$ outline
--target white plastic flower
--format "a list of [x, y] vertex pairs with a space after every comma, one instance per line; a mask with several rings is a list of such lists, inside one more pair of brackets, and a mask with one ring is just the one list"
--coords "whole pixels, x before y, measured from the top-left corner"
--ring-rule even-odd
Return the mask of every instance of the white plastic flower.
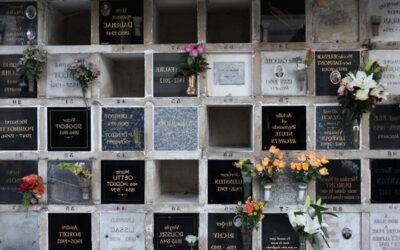
[[198, 239], [199, 238], [194, 235], [188, 235], [185, 237], [185, 241], [187, 241], [189, 245], [194, 246], [194, 245]]
[[317, 233], [321, 231], [321, 225], [320, 225], [317, 217], [316, 217], [313, 219], [308, 215], [305, 216], [306, 220], [306, 224], [304, 228], [304, 232], [308, 233], [309, 234], [313, 234]]
[[297, 66], [297, 70], [300, 70], [298, 71], [303, 70], [307, 68], [307, 65], [303, 63], [298, 63]]
[[358, 90], [357, 90], [356, 94], [355, 98], [356, 96], [356, 100], [364, 101], [368, 99], [368, 91], [364, 90], [365, 89], [360, 89]]
[[373, 79], [373, 74], [370, 74], [368, 77], [366, 73], [362, 71], [358, 71], [355, 77], [354, 74], [350, 73], [350, 77], [354, 80], [351, 83], [351, 87], [358, 87], [365, 90], [369, 91], [370, 88], [374, 88], [377, 86], [377, 82], [374, 80]]

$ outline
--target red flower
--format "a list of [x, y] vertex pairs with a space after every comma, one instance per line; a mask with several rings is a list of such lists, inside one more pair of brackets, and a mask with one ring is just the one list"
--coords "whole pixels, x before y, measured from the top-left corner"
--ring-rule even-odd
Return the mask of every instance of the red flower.
[[22, 180], [24, 182], [30, 185], [32, 185], [36, 184], [38, 180], [38, 176], [33, 174], [31, 174], [31, 175], [23, 177]]
[[380, 66], [378, 62], [376, 62], [374, 66], [374, 69]]
[[245, 210], [249, 213], [253, 212], [254, 210], [253, 203], [249, 204], [248, 203], [245, 207]]
[[312, 58], [312, 50], [310, 49], [309, 48], [307, 54], [306, 58], [309, 58], [307, 59]]
[[24, 183], [21, 184], [18, 190], [19, 191], [25, 191], [33, 188], [34, 187], [30, 185], [24, 182]]
[[37, 194], [43, 194], [45, 190], [45, 189], [44, 185], [42, 185], [33, 189], [33, 192]]
[[376, 105], [374, 104], [372, 104], [372, 108], [375, 109], [376, 107]]

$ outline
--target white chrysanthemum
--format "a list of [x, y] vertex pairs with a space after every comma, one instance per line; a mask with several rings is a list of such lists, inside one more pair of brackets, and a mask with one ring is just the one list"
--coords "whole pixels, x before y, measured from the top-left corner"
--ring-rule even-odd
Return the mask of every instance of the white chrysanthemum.
[[364, 101], [367, 100], [369, 96], [368, 95], [368, 91], [367, 91], [363, 89], [358, 89], [360, 90], [357, 90], [355, 98], [356, 98], [356, 100]]

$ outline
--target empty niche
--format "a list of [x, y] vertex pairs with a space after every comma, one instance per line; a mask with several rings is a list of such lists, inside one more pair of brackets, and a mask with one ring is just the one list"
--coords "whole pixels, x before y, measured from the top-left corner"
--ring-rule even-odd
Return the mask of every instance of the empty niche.
[[91, 45], [91, 0], [74, 0], [70, 1], [58, 0], [53, 0], [48, 4], [47, 21], [48, 45]]
[[176, 1], [164, 0], [156, 0], [154, 15], [154, 39], [155, 43], [160, 43], [164, 44], [171, 43], [197, 43], [197, 1], [195, 0]]
[[261, 0], [261, 42], [305, 42], [305, 0], [300, 0], [294, 1], [290, 0]]
[[154, 188], [155, 196], [155, 201], [159, 203], [165, 202], [184, 203], [198, 203], [199, 185], [198, 176], [198, 161], [194, 160], [161, 160], [155, 161], [156, 171], [155, 190]]
[[252, 31], [251, 22], [251, 0], [233, 0], [229, 1], [211, 0], [207, 2], [207, 43], [247, 43], [251, 42], [251, 29]]
[[144, 54], [138, 53], [134, 54], [109, 54], [101, 56], [100, 70], [102, 73], [100, 77], [102, 82], [101, 93], [100, 93], [102, 97], [144, 97], [145, 82], [144, 63]]
[[215, 149], [220, 149], [247, 150], [252, 150], [252, 106], [210, 106], [207, 110], [208, 115], [209, 137], [208, 136], [209, 143], [209, 147]]

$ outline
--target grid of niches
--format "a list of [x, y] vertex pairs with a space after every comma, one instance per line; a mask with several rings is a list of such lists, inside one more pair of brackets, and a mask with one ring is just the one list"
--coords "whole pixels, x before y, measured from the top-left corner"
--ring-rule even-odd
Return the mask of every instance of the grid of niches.
[[[261, 52], [268, 51], [304, 50], [311, 48], [316, 51], [347, 50], [358, 50], [368, 54], [362, 44], [363, 38], [367, 36], [364, 21], [360, 14], [360, 31], [357, 42], [341, 43], [312, 43], [311, 9], [306, 10], [306, 36], [306, 43], [260, 43], [259, 24], [259, 1], [252, 1], [250, 5], [252, 30], [251, 40], [243, 43], [206, 43], [207, 31], [206, 27], [207, 9], [205, 1], [197, 1], [197, 41], [203, 42], [208, 54], [223, 54], [240, 53], [252, 55], [252, 95], [248, 97], [208, 97], [207, 78], [199, 77], [199, 95], [195, 97], [183, 97], [165, 98], [153, 97], [153, 54], [158, 53], [172, 53], [181, 51], [185, 44], [173, 44], [170, 37], [159, 37], [153, 31], [152, 26], [156, 31], [152, 18], [156, 4], [146, 0], [144, 7], [144, 45], [98, 45], [98, 2], [94, 1], [83, 7], [92, 14], [87, 26], [92, 26], [92, 36], [84, 38], [86, 45], [63, 46], [72, 41], [51, 41], [50, 37], [55, 36], [46, 28], [51, 17], [48, 11], [51, 7], [45, 1], [38, 1], [38, 43], [52, 55], [67, 54], [89, 54], [92, 60], [102, 67], [107, 68], [106, 60], [118, 63], [119, 56], [125, 56], [133, 63], [143, 63], [143, 96], [121, 97], [110, 96], [103, 88], [106, 83], [100, 78], [94, 82], [88, 102], [91, 107], [91, 151], [64, 151], [60, 152], [48, 151], [48, 134], [47, 119], [48, 107], [83, 107], [84, 103], [81, 98], [71, 97], [59, 97], [47, 98], [46, 89], [46, 71], [38, 83], [38, 99], [0, 99], [1, 107], [36, 107], [38, 111], [38, 151], [1, 151], [0, 156], [1, 160], [31, 160], [38, 161], [38, 173], [47, 181], [49, 161], [64, 160], [91, 162], [93, 177], [91, 183], [91, 204], [53, 205], [34, 206], [29, 210], [39, 212], [40, 240], [40, 249], [48, 249], [48, 213], [92, 213], [92, 234], [93, 250], [98, 246], [100, 213], [115, 212], [137, 212], [145, 214], [145, 225], [154, 225], [154, 213], [199, 213], [199, 225], [200, 249], [207, 249], [207, 237], [208, 213], [220, 213], [233, 212], [234, 205], [208, 204], [208, 165], [210, 160], [237, 160], [255, 155], [259, 160], [267, 153], [262, 147], [262, 108], [272, 106], [304, 106], [306, 110], [307, 151], [316, 150], [315, 120], [316, 107], [336, 103], [336, 97], [315, 96], [314, 67], [308, 71], [308, 90], [305, 96], [263, 96], [261, 89]], [[361, 142], [359, 150], [317, 150], [318, 155], [327, 155], [329, 159], [359, 159], [361, 163], [361, 205], [329, 205], [334, 211], [348, 213], [362, 213], [362, 234], [361, 249], [369, 249], [369, 226], [369, 212], [396, 212], [398, 207], [393, 204], [370, 204], [370, 159], [395, 159], [400, 157], [400, 150], [371, 150], [369, 140], [369, 117], [364, 117], [361, 124]], [[101, 161], [137, 160], [145, 162], [145, 201], [143, 205], [101, 204]], [[154, 111], [156, 107], [196, 107], [198, 111], [198, 149], [190, 152], [154, 150]], [[144, 109], [144, 150], [137, 152], [126, 151], [122, 152], [102, 151], [101, 146], [101, 136], [102, 108], [112, 108], [140, 107]], [[216, 107], [228, 108], [242, 106], [250, 107], [251, 121], [250, 146], [243, 151], [228, 147], [216, 148], [210, 145], [209, 130], [209, 108]], [[198, 173], [198, 191], [197, 198], [178, 203], [174, 197], [164, 197], [154, 188], [156, 181], [162, 170], [161, 164], [168, 167], [167, 161], [190, 161], [189, 165]], [[296, 205], [274, 205], [265, 207], [264, 213], [282, 213]], [[0, 46], [0, 55], [21, 54], [24, 48], [16, 46]], [[154, 227], [146, 227], [146, 249], [153, 249]], [[377, 49], [400, 49], [399, 43], [376, 43]], [[15, 212], [22, 209], [18, 205], [0, 205], [0, 212]], [[262, 199], [261, 186], [256, 181], [253, 185], [253, 193], [256, 199]], [[253, 248], [257, 249], [261, 247], [261, 232], [253, 234]], [[301, 151], [284, 151], [288, 159], [295, 159]], [[384, 104], [397, 104], [400, 97], [392, 95]], [[312, 184], [307, 191], [315, 199], [315, 188]], [[359, 14], [364, 12], [366, 7], [361, 7]], [[47, 204], [46, 193], [42, 201]], [[164, 40], [170, 44], [160, 44]], [[190, 38], [188, 42], [197, 42]]]

